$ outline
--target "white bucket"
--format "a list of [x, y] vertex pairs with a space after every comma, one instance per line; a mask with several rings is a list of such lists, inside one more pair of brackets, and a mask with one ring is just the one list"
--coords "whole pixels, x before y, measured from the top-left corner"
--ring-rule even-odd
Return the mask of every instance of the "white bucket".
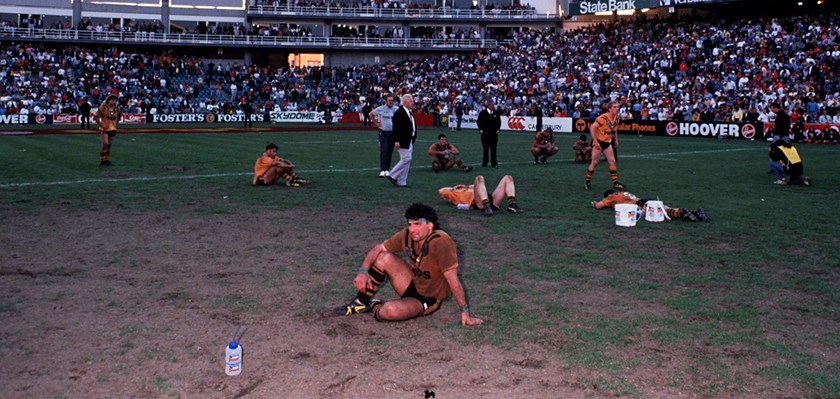
[[645, 220], [649, 222], [661, 222], [665, 221], [666, 217], [664, 205], [662, 201], [655, 200], [651, 200], [646, 202], [644, 209], [645, 216]]
[[614, 206], [615, 210], [615, 221], [616, 225], [626, 227], [631, 227], [635, 226], [639, 217], [639, 207], [635, 204], [617, 204]]

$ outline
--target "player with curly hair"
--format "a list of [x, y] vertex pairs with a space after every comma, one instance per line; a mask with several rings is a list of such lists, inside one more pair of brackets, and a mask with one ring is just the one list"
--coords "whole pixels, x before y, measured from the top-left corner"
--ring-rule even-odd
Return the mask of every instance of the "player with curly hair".
[[[471, 316], [465, 291], [458, 274], [459, 267], [456, 244], [448, 234], [440, 228], [435, 210], [426, 204], [414, 203], [405, 210], [405, 216], [408, 225], [385, 241], [376, 245], [367, 253], [352, 283], [357, 291], [356, 297], [347, 305], [339, 308], [338, 313], [344, 315], [372, 312], [377, 321], [402, 321], [433, 314], [447, 298], [453, 295], [460, 309], [460, 320], [462, 325], [471, 326], [482, 324], [483, 320]], [[382, 284], [389, 279], [400, 299], [382, 302], [373, 298]]]

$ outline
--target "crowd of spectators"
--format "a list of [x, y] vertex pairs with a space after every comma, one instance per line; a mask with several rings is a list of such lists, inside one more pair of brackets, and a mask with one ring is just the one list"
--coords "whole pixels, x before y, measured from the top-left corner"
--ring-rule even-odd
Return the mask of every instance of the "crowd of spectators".
[[26, 45], [6, 45], [0, 56], [0, 113], [33, 112], [67, 112], [84, 96], [97, 105], [108, 93], [118, 94], [125, 104], [149, 113], [234, 112], [241, 96], [249, 98], [257, 107], [282, 110], [315, 109], [327, 103], [346, 111], [359, 112], [365, 101], [378, 102], [384, 93], [414, 93], [418, 110], [447, 113], [459, 102], [472, 114], [490, 99], [509, 114], [523, 114], [538, 106], [549, 116], [591, 117], [601, 112], [601, 106], [611, 100], [619, 100], [624, 118], [666, 120], [739, 121], [773, 121], [768, 103], [779, 101], [796, 121], [840, 123], [840, 24], [836, 14], [722, 21], [682, 20], [621, 21], [564, 32], [530, 30], [514, 31], [511, 42], [504, 47], [372, 65], [341, 67], [274, 67], [236, 63], [207, 64], [203, 59], [161, 50], [160, 54], [138, 53], [120, 50], [97, 50], [71, 46], [58, 49]]
[[[411, 1], [405, 0], [251, 0], [248, 5], [257, 6], [283, 8], [326, 8], [382, 10], [394, 9], [421, 10], [441, 9], [445, 7], [476, 10], [482, 8], [475, 2], [459, 2], [463, 7], [451, 0], [415, 0]], [[518, 1], [511, 3], [506, 1], [488, 2], [482, 7], [486, 10], [497, 12], [502, 10], [507, 11], [534, 12], [535, 8], [528, 4], [522, 4]]]

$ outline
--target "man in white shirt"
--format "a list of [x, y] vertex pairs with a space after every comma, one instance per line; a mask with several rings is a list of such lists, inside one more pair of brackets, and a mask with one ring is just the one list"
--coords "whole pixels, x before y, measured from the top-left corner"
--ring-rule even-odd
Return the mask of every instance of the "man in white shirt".
[[393, 123], [393, 130], [394, 148], [399, 152], [400, 160], [389, 172], [386, 178], [397, 187], [408, 188], [407, 180], [410, 168], [412, 158], [413, 144], [416, 139], [416, 125], [412, 115], [414, 107], [414, 102], [413, 98], [410, 94], [406, 94], [401, 97], [401, 104], [394, 113], [392, 121]]

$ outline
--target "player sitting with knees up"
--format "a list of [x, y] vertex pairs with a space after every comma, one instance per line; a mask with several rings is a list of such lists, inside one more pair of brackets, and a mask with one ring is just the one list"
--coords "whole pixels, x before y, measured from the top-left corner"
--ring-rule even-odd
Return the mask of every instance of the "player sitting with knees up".
[[[604, 198], [599, 201], [592, 201], [591, 205], [597, 209], [608, 208], [613, 208], [617, 204], [635, 204], [643, 208], [645, 204], [653, 199], [641, 199], [629, 192], [610, 189], [604, 192]], [[669, 219], [681, 219], [685, 221], [698, 222], [708, 221], [708, 217], [702, 208], [692, 211], [686, 208], [673, 208], [663, 204], [665, 212]]]
[[295, 166], [292, 162], [277, 156], [278, 146], [273, 143], [269, 143], [266, 147], [264, 153], [255, 161], [253, 184], [266, 186], [274, 184], [281, 178], [285, 181], [286, 186], [295, 187], [299, 187], [300, 185], [309, 183], [309, 180], [298, 177], [294, 170]]
[[[453, 295], [460, 310], [461, 325], [470, 326], [482, 324], [482, 320], [471, 316], [465, 291], [460, 279], [456, 244], [446, 232], [440, 229], [437, 215], [433, 208], [421, 203], [413, 203], [405, 212], [407, 226], [383, 242], [376, 245], [368, 252], [352, 283], [357, 291], [356, 297], [347, 305], [338, 309], [338, 313], [344, 315], [372, 312], [377, 321], [402, 321], [433, 314], [447, 298]], [[383, 302], [373, 299], [379, 288], [388, 280], [401, 299]], [[399, 255], [404, 254], [405, 260]]]
[[581, 134], [578, 141], [573, 144], [574, 155], [575, 154], [574, 162], [578, 163], [587, 162], [591, 162], [592, 154], [592, 147], [591, 143], [587, 139], [587, 135]]
[[436, 173], [442, 170], [447, 170], [456, 165], [465, 172], [471, 171], [472, 167], [466, 165], [457, 157], [460, 153], [458, 149], [453, 145], [448, 143], [447, 136], [441, 133], [438, 137], [438, 141], [434, 143], [429, 147], [428, 152], [432, 159], [432, 167], [435, 172]]
[[503, 176], [490, 197], [487, 190], [484, 177], [481, 175], [477, 175], [472, 185], [458, 185], [451, 187], [444, 187], [438, 190], [439, 195], [445, 200], [456, 205], [468, 205], [470, 209], [483, 209], [485, 216], [492, 216], [494, 210], [499, 210], [503, 200], [507, 197], [507, 210], [512, 213], [516, 214], [523, 213], [523, 210], [518, 206], [516, 201], [514, 180], [512, 176], [508, 175]]
[[531, 147], [531, 152], [534, 157], [534, 163], [537, 164], [541, 163], [546, 164], [547, 162], [547, 158], [556, 154], [559, 150], [555, 143], [552, 128], [546, 128], [545, 130], [537, 132]]

